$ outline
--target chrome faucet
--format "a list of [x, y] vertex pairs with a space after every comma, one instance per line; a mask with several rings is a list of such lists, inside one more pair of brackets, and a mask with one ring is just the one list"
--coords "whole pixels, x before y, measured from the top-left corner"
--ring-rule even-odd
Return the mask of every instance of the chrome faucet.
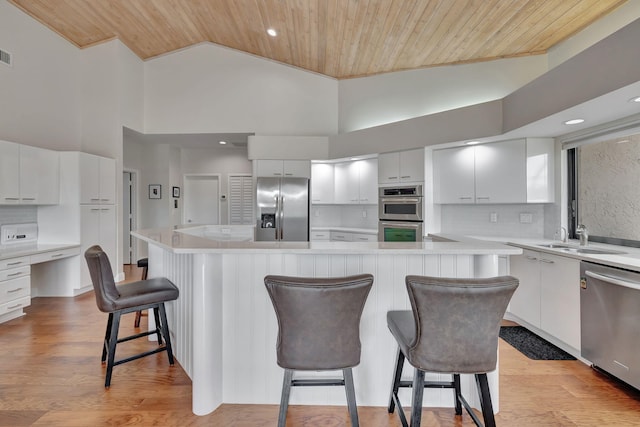
[[568, 239], [568, 233], [567, 229], [563, 226], [559, 227], [560, 239], [563, 243], [567, 243]]
[[589, 235], [588, 230], [586, 226], [582, 224], [581, 224], [577, 226], [576, 230], [576, 234], [580, 235], [579, 236], [580, 242], [580, 246], [587, 246], [588, 244], [588, 239]]

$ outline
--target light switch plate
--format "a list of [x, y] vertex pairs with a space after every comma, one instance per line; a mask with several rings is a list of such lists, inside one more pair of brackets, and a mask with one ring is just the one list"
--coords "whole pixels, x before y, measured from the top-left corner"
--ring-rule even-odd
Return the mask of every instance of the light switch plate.
[[532, 223], [532, 216], [534, 216], [530, 213], [521, 213], [520, 216], [520, 223], [527, 224], [528, 224]]

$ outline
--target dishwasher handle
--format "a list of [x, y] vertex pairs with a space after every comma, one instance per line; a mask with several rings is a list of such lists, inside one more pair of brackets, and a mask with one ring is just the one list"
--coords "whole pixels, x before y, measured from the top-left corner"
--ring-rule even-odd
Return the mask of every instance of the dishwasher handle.
[[612, 284], [632, 289], [636, 290], [640, 290], [640, 282], [631, 281], [624, 279], [616, 277], [601, 274], [586, 270], [585, 272], [586, 276]]

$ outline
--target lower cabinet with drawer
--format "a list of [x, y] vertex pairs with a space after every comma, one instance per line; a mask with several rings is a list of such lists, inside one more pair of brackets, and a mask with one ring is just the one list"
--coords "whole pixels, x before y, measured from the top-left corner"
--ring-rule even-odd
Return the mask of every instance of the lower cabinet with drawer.
[[0, 323], [22, 316], [24, 314], [23, 308], [29, 306], [31, 297], [30, 290], [30, 266], [29, 257], [22, 257], [20, 258], [8, 259], [0, 261]]

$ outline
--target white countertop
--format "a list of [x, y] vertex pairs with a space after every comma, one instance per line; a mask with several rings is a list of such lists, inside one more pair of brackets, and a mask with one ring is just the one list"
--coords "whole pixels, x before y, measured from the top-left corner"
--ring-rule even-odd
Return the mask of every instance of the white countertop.
[[564, 251], [559, 248], [548, 248], [539, 245], [550, 244], [567, 245], [572, 247], [579, 248], [579, 240], [570, 240], [565, 243], [557, 240], [539, 239], [529, 239], [505, 237], [473, 236], [473, 238], [499, 242], [516, 246], [525, 249], [532, 250], [596, 263], [640, 272], [640, 248], [599, 243], [590, 242], [586, 247], [595, 249], [599, 248], [609, 250], [624, 252], [623, 254], [593, 254], [575, 253]]
[[20, 244], [0, 246], [0, 260], [25, 256], [29, 256], [47, 252], [75, 248], [79, 248], [80, 244], [75, 244], [63, 243], [57, 244]]
[[365, 228], [343, 227], [311, 227], [311, 231], [329, 231], [348, 232], [352, 233], [371, 234], [378, 234], [378, 230], [376, 229]]
[[132, 231], [133, 236], [145, 241], [176, 253], [227, 253], [231, 252], [254, 253], [261, 253], [275, 251], [282, 253], [343, 254], [351, 253], [368, 254], [382, 253], [389, 254], [438, 254], [467, 255], [516, 255], [522, 253], [522, 249], [500, 243], [456, 236], [442, 236], [456, 241], [440, 242], [413, 242], [409, 243], [391, 242], [329, 242], [325, 241], [303, 242], [263, 242], [208, 239], [176, 230], [172, 228], [154, 229]]

